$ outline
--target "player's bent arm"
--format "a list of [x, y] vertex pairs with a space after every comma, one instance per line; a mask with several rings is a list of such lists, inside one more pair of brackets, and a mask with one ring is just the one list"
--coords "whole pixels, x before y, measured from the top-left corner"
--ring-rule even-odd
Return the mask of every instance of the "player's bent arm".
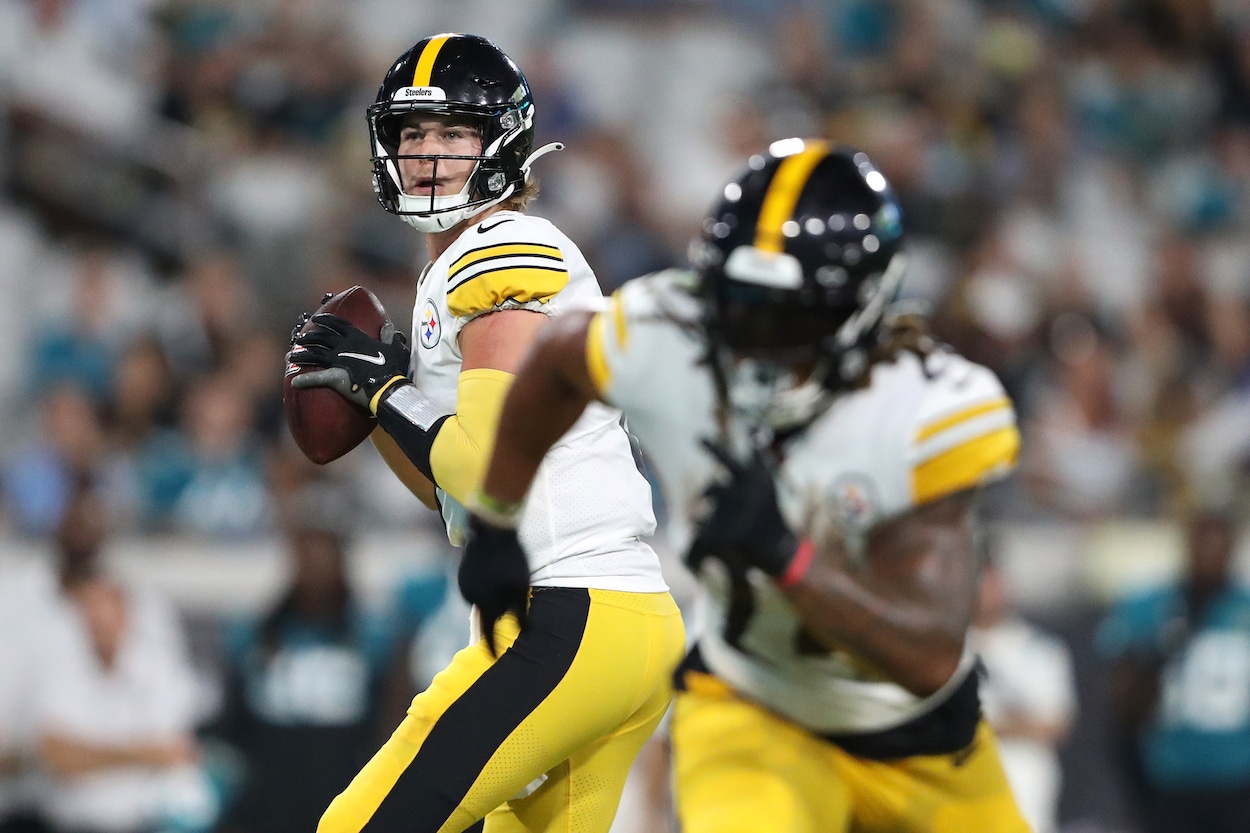
[[874, 529], [868, 543], [868, 557], [863, 567], [850, 566], [839, 539], [821, 546], [800, 579], [781, 585], [813, 638], [831, 649], [847, 649], [871, 663], [879, 671], [918, 696], [931, 695], [951, 679], [959, 664], [976, 597], [977, 563], [973, 538], [973, 493], [965, 490], [914, 509]]
[[522, 501], [545, 454], [574, 424], [590, 402], [600, 397], [589, 370], [586, 351], [592, 311], [574, 310], [554, 318], [538, 336], [517, 372], [516, 379], [504, 402], [495, 444], [482, 485], [482, 494], [501, 505], [515, 505]]
[[433, 482], [423, 474], [385, 430], [377, 428], [370, 435], [371, 440], [385, 462], [398, 479], [426, 506], [431, 509], [438, 509]]
[[539, 330], [547, 323], [546, 315], [524, 310], [505, 310], [480, 316], [467, 323], [459, 335], [463, 363], [457, 386], [457, 412], [440, 415], [430, 412], [422, 395], [409, 385], [387, 397], [377, 411], [380, 425], [419, 474], [460, 502], [466, 502], [479, 485], [493, 441], [503, 399], [511, 385], [515, 369]]

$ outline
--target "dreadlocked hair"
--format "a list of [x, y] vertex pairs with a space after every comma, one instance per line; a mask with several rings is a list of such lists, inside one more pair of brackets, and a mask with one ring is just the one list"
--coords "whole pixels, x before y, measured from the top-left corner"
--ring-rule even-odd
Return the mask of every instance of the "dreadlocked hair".
[[882, 324], [882, 336], [871, 356], [872, 362], [893, 362], [904, 353], [911, 353], [923, 361], [938, 348], [939, 343], [931, 333], [928, 320], [919, 310], [907, 310], [894, 314], [888, 314]]
[[905, 353], [912, 353], [923, 363], [929, 356], [940, 348], [940, 342], [932, 335], [927, 318], [921, 310], [912, 308], [893, 311], [887, 311], [881, 323], [881, 333], [876, 345], [869, 354], [869, 359], [860, 375], [849, 386], [853, 391], [867, 387], [871, 379], [871, 370], [875, 365], [892, 363]]

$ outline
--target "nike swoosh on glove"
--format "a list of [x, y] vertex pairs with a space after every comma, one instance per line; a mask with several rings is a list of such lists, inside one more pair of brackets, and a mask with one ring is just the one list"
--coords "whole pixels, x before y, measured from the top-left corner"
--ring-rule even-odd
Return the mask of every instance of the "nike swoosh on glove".
[[294, 335], [287, 361], [301, 367], [318, 369], [301, 373], [292, 379], [291, 386], [297, 388], [329, 387], [345, 398], [376, 415], [384, 392], [388, 394], [407, 382], [410, 354], [407, 340], [389, 320], [384, 323], [379, 338], [373, 338], [343, 318], [329, 313], [319, 313], [310, 318], [315, 327]]

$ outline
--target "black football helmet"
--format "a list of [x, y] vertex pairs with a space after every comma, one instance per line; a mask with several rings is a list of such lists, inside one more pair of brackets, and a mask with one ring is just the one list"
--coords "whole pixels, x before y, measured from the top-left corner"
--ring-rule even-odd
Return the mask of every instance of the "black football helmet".
[[809, 422], [837, 393], [858, 381], [867, 368], [887, 308], [896, 297], [904, 268], [902, 214], [889, 183], [863, 152], [823, 142], [789, 139], [773, 143], [766, 153], [751, 157], [744, 171], [727, 184], [720, 199], [704, 220], [701, 236], [691, 246], [691, 258], [707, 308], [707, 325], [716, 369], [731, 407], [779, 431]]
[[[374, 103], [366, 108], [371, 140], [374, 187], [381, 205], [422, 232], [443, 231], [524, 189], [531, 163], [543, 153], [563, 147], [556, 142], [534, 152], [534, 106], [529, 85], [516, 63], [489, 39], [474, 35], [447, 33], [424, 38], [397, 59], [385, 76]], [[404, 115], [414, 112], [458, 116], [481, 131], [482, 148], [480, 156], [404, 156], [410, 158], [454, 159], [475, 159], [478, 163], [459, 195], [411, 196], [404, 192], [398, 164], [399, 137]]]

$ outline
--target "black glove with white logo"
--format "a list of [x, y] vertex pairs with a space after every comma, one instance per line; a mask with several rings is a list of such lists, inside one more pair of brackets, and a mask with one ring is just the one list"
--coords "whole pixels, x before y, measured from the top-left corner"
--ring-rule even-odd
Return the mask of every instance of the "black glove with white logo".
[[406, 338], [388, 320], [383, 326], [379, 338], [373, 338], [343, 318], [329, 313], [319, 313], [310, 318], [314, 326], [306, 332], [296, 332], [293, 336], [287, 362], [305, 368], [319, 368], [310, 372], [303, 372], [292, 378], [291, 385], [296, 388], [329, 387], [350, 401], [376, 415], [384, 390], [387, 394], [407, 383], [410, 353]]
[[703, 494], [711, 508], [696, 530], [695, 538], [684, 559], [695, 572], [706, 557], [714, 557], [733, 565], [743, 563], [755, 566], [774, 577], [783, 576], [798, 549], [798, 540], [788, 527], [779, 509], [774, 478], [776, 470], [758, 449], [747, 463], [739, 462], [726, 447], [704, 439], [703, 446], [726, 468], [729, 478], [708, 487]]
[[458, 584], [463, 597], [478, 609], [483, 633], [492, 656], [498, 655], [494, 639], [494, 623], [509, 611], [515, 615], [522, 629], [526, 626], [530, 585], [530, 574], [527, 559], [520, 545], [515, 528], [494, 525], [477, 515], [470, 513], [466, 540], [458, 574]]

